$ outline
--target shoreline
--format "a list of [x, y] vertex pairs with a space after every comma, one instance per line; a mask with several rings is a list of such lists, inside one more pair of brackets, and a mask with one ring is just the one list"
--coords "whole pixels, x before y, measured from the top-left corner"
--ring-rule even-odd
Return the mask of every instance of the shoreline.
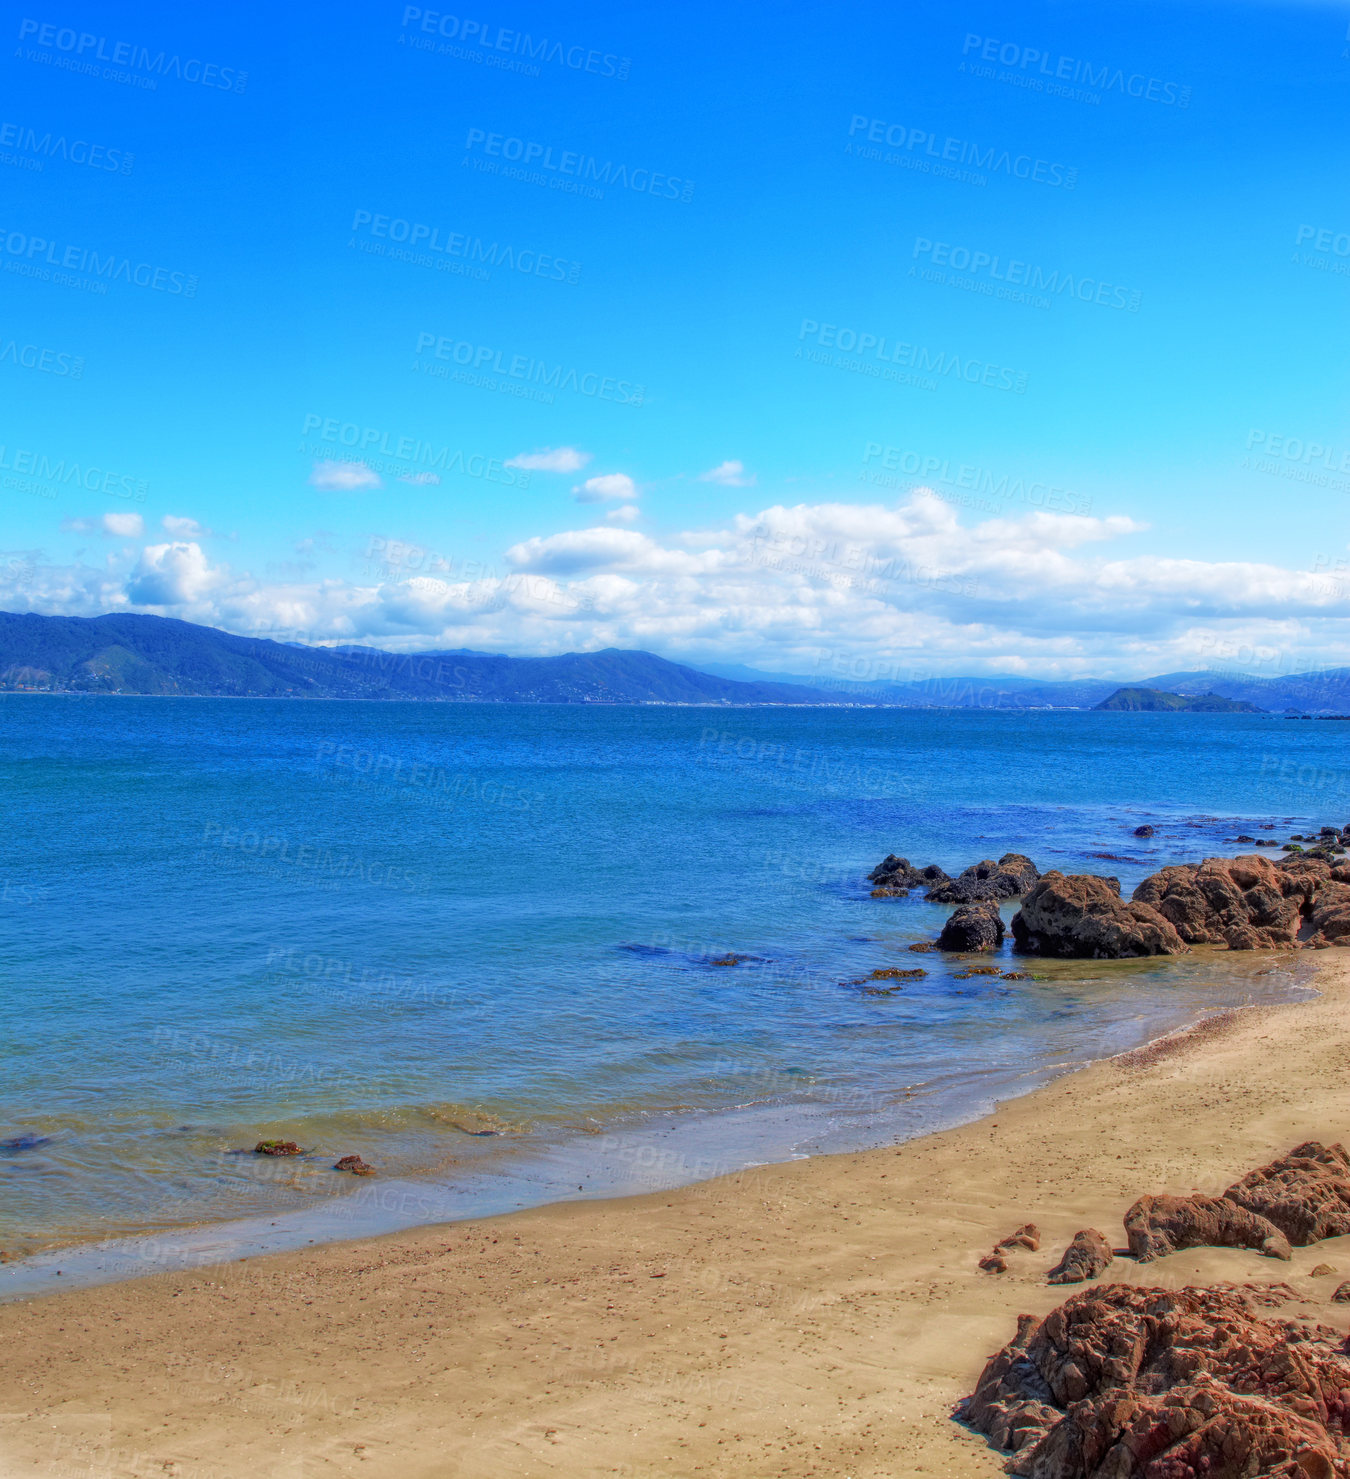
[[[1183, 1007], [1173, 1007], [1155, 992], [1134, 1020], [1146, 1034], [1132, 1046], [1064, 1058], [1048, 1052], [1035, 1060], [955, 1074], [949, 1064], [919, 1085], [888, 1091], [861, 1083], [795, 1099], [763, 1099], [703, 1108], [650, 1109], [590, 1131], [526, 1136], [447, 1171], [398, 1170], [369, 1181], [335, 1178], [333, 1190], [308, 1202], [285, 1198], [176, 1223], [73, 1236], [0, 1260], [0, 1304], [60, 1292], [330, 1244], [447, 1226], [570, 1202], [591, 1203], [682, 1189], [760, 1167], [891, 1148], [962, 1126], [1093, 1064], [1153, 1050], [1233, 1012], [1302, 1001], [1315, 991], [1311, 957], [1295, 952], [1262, 952], [1262, 969], [1226, 977], [1229, 992], [1241, 981], [1252, 991], [1257, 977], [1280, 972], [1286, 981], [1264, 1000], [1205, 1005], [1192, 994]], [[1097, 983], [1122, 982], [1146, 962], [1111, 961]], [[1221, 972], [1229, 955], [1220, 951], [1204, 963]], [[338, 1152], [308, 1156], [326, 1168]], [[1254, 969], [1258, 956], [1242, 956], [1242, 965]]]
[[[1320, 951], [1312, 999], [1236, 1009], [1062, 1076], [968, 1124], [879, 1149], [766, 1165], [696, 1185], [617, 1200], [577, 1201], [0, 1305], [0, 1326], [23, 1405], [0, 1428], [8, 1472], [54, 1476], [94, 1461], [109, 1475], [174, 1473], [182, 1479], [363, 1474], [401, 1479], [578, 1474], [942, 1476], [975, 1479], [1002, 1474], [1002, 1457], [947, 1415], [1025, 1311], [1043, 1315], [1073, 1292], [1045, 1285], [1044, 1275], [1078, 1227], [1097, 1226], [1119, 1247], [1123, 1210], [1143, 1192], [1210, 1193], [1304, 1139], [1341, 1140], [1350, 1128], [1350, 960]], [[1103, 1283], [1289, 1282], [1303, 1301], [1288, 1310], [1346, 1331], [1350, 1307], [1330, 1303], [1331, 1290], [1350, 1273], [1350, 1237], [1295, 1250], [1291, 1265], [1239, 1250], [1192, 1249], [1143, 1268], [1118, 1258]], [[1024, 1221], [1041, 1225], [1041, 1251], [1016, 1253], [1006, 1275], [980, 1274], [977, 1259]], [[1338, 1277], [1310, 1277], [1326, 1261]]]

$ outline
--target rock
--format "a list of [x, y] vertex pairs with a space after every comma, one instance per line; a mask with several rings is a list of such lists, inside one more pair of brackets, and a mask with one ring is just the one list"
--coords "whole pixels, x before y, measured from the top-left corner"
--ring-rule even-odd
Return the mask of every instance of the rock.
[[356, 1154], [351, 1154], [341, 1158], [336, 1162], [334, 1169], [341, 1172], [348, 1172], [361, 1176], [367, 1176], [376, 1174], [375, 1169], [363, 1160], [361, 1156]]
[[1011, 1456], [1008, 1472], [1038, 1479], [1342, 1479], [1350, 1472], [1340, 1443], [1350, 1420], [1350, 1367], [1335, 1331], [1258, 1313], [1258, 1305], [1242, 1291], [1186, 1288], [1174, 1291], [1112, 1284], [1081, 1292], [1040, 1321], [1020, 1315], [1015, 1338], [987, 1362], [975, 1391], [956, 1413]]
[[1035, 1252], [1039, 1250], [1041, 1238], [1037, 1224], [1025, 1224], [995, 1244], [995, 1251], [1016, 1248], [1020, 1248]]
[[917, 979], [925, 977], [928, 973], [924, 968], [906, 968], [890, 967], [888, 968], [877, 968], [870, 971], [869, 979]]
[[1006, 971], [1001, 974], [1001, 979], [1008, 980], [1027, 980], [1036, 979], [1030, 973], [1015, 971]]
[[1257, 840], [1251, 836], [1243, 834], [1233, 839], [1236, 844], [1255, 845]]
[[1288, 1239], [1276, 1224], [1224, 1197], [1158, 1195], [1141, 1197], [1125, 1214], [1124, 1223], [1130, 1252], [1141, 1264], [1189, 1247], [1224, 1247], [1257, 1249], [1267, 1256], [1287, 1260], [1293, 1255]]
[[1021, 896], [1030, 890], [1040, 876], [1038, 868], [1024, 854], [1006, 853], [998, 861], [984, 860], [964, 870], [958, 878], [942, 880], [924, 896], [931, 902], [949, 904], [965, 904], [1003, 900]]
[[1052, 1284], [1076, 1284], [1095, 1277], [1111, 1264], [1114, 1256], [1111, 1245], [1104, 1235], [1096, 1229], [1089, 1228], [1077, 1232], [1056, 1266], [1049, 1271], [1048, 1282]]
[[978, 1266], [982, 1271], [993, 1273], [1001, 1273], [1006, 1272], [1009, 1266], [1007, 1258], [1000, 1252], [996, 1251], [980, 1259]]
[[1321, 1277], [1334, 1276], [1337, 1271], [1332, 1265], [1323, 1262], [1313, 1267], [1310, 1272], [1310, 1277]]
[[937, 948], [930, 942], [926, 941], [910, 943], [906, 948], [910, 951], [917, 953], [928, 953]]
[[260, 1140], [254, 1147], [254, 1154], [273, 1156], [296, 1156], [304, 1153], [294, 1141], [272, 1140]]
[[1338, 1286], [1331, 1296], [1332, 1302], [1350, 1302], [1350, 1281], [1346, 1281]]
[[1234, 859], [1210, 858], [1201, 863], [1169, 866], [1145, 879], [1134, 891], [1133, 899], [1156, 909], [1188, 944], [1225, 943], [1232, 949], [1288, 947], [1297, 937], [1307, 885], [1257, 855], [1245, 855]]
[[1072, 958], [1119, 958], [1186, 953], [1188, 947], [1167, 919], [1146, 903], [1121, 901], [1110, 882], [1091, 875], [1066, 875], [1053, 870], [1044, 875], [1024, 899], [1011, 924], [1015, 948], [1019, 953]]
[[1155, 835], [1155, 829], [1149, 825], [1142, 825], [1135, 828], [1133, 832], [1133, 836], [1144, 838]]
[[929, 865], [922, 869], [916, 868], [905, 859], [891, 853], [866, 877], [877, 886], [872, 892], [872, 897], [905, 896], [914, 886], [939, 884], [949, 876], [937, 865]]
[[1324, 1146], [1314, 1141], [1299, 1145], [1286, 1155], [1252, 1172], [1226, 1190], [1223, 1197], [1274, 1225], [1295, 1247], [1350, 1233], [1350, 1158], [1340, 1144]]
[[1005, 928], [995, 902], [958, 907], [944, 925], [936, 943], [939, 949], [947, 951], [991, 951], [1000, 947], [1004, 941]]
[[1311, 920], [1315, 934], [1327, 943], [1350, 943], [1350, 885], [1330, 877], [1317, 887], [1311, 909]]

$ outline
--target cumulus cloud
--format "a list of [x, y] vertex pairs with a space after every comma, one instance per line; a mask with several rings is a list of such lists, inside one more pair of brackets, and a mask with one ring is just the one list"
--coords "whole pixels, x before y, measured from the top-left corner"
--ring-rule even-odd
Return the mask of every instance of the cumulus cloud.
[[215, 531], [205, 527], [193, 518], [165, 515], [161, 521], [163, 529], [174, 538], [181, 540], [193, 540], [213, 536]]
[[699, 481], [708, 482], [730, 487], [744, 487], [751, 486], [755, 480], [753, 475], [747, 475], [743, 463], [738, 460], [727, 460], [700, 475]]
[[591, 477], [572, 491], [577, 502], [587, 503], [611, 500], [631, 501], [638, 497], [638, 490], [632, 478], [622, 472]]
[[1350, 592], [1344, 582], [1269, 564], [1151, 555], [1140, 545], [1141, 526], [1128, 518], [1044, 513], [1009, 502], [1000, 516], [977, 521], [929, 491], [919, 490], [898, 504], [814, 503], [772, 506], [677, 534], [650, 535], [606, 518], [595, 527], [536, 535], [511, 546], [495, 573], [490, 550], [472, 574], [448, 570], [401, 580], [396, 572], [364, 582], [279, 569], [264, 578], [210, 564], [194, 540], [152, 545], [135, 560], [116, 550], [102, 568], [24, 562], [20, 575], [0, 567], [0, 607], [89, 616], [99, 611], [149, 609], [252, 634], [286, 630], [310, 641], [359, 641], [396, 650], [466, 647], [523, 653], [641, 646], [694, 661], [738, 661], [786, 672], [831, 672], [842, 659], [853, 677], [903, 677], [928, 672], [1018, 672], [1048, 676], [1089, 673], [1126, 677], [1214, 665], [1287, 672], [1341, 658], [1350, 636]]
[[133, 604], [151, 606], [174, 606], [195, 603], [221, 583], [221, 574], [211, 568], [199, 544], [174, 542], [176, 543], [148, 546], [144, 549], [127, 585], [127, 597]]
[[640, 509], [635, 505], [630, 504], [618, 507], [607, 512], [604, 517], [608, 522], [630, 523], [636, 520], [640, 515]]
[[571, 446], [562, 446], [555, 448], [542, 448], [529, 453], [519, 454], [505, 462], [506, 466], [525, 470], [561, 473], [571, 473], [579, 471], [591, 462], [593, 454]]
[[138, 512], [109, 512], [98, 518], [67, 518], [62, 521], [62, 529], [68, 532], [96, 532], [113, 538], [138, 538], [144, 533], [144, 519]]
[[382, 487], [382, 481], [378, 473], [366, 464], [359, 462], [333, 461], [315, 462], [309, 481], [311, 485], [321, 491], [355, 492]]

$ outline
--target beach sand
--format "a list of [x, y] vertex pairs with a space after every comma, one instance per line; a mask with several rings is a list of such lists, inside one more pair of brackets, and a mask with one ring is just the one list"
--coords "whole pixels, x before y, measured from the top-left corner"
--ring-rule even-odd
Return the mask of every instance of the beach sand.
[[[370, 1479], [499, 1479], [531, 1475], [990, 1476], [1002, 1474], [1002, 1458], [948, 1417], [991, 1353], [1013, 1334], [1017, 1312], [1045, 1313], [1074, 1291], [1046, 1286], [1044, 1275], [1075, 1230], [1094, 1225], [1123, 1246], [1122, 1213], [1142, 1192], [1217, 1193], [1239, 1175], [1308, 1137], [1335, 1142], [1350, 1135], [1350, 961], [1334, 950], [1319, 954], [1316, 1000], [1231, 1013], [1154, 1047], [1068, 1075], [973, 1124], [895, 1147], [763, 1168], [671, 1193], [565, 1205], [49, 1296], [0, 1307], [0, 1475], [250, 1479], [360, 1475]], [[1346, 1330], [1350, 1308], [1328, 1300], [1350, 1269], [1350, 1237], [1296, 1250], [1292, 1265], [1233, 1250], [1188, 1251], [1144, 1268], [1119, 1259], [1105, 1279], [1166, 1286], [1216, 1280], [1290, 1282], [1308, 1302], [1288, 1308]], [[984, 1274], [975, 1265], [997, 1239], [1029, 1220], [1043, 1229], [1041, 1252], [1014, 1252], [1006, 1275]], [[1338, 1276], [1310, 1276], [1325, 1261]]]

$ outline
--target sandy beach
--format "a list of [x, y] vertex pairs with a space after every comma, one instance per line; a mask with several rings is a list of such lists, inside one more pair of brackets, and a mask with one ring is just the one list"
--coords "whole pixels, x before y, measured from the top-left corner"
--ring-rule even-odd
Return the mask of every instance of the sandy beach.
[[[1094, 1225], [1123, 1246], [1122, 1213], [1142, 1192], [1217, 1193], [1239, 1175], [1304, 1139], [1341, 1140], [1350, 1132], [1350, 961], [1331, 950], [1317, 956], [1316, 1000], [1229, 1013], [1191, 1032], [1067, 1076], [970, 1125], [891, 1148], [764, 1168], [671, 1193], [560, 1206], [43, 1297], [0, 1307], [6, 1395], [0, 1415], [0, 1475], [247, 1479], [361, 1475], [371, 1479], [556, 1475], [995, 1476], [1002, 1458], [948, 1417], [1023, 1310], [1041, 1315], [1073, 1291], [1048, 1287], [1044, 1276], [1076, 1229]], [[1161, 1285], [1220, 1280], [1289, 1281], [1308, 1302], [1296, 1311], [1346, 1330], [1350, 1309], [1328, 1299], [1350, 1267], [1350, 1239], [1295, 1250], [1292, 1266], [1233, 1249], [1185, 1252], [1143, 1269], [1118, 1258], [1106, 1279]], [[1015, 1252], [1004, 1275], [980, 1273], [976, 1263], [998, 1238], [1030, 1220], [1043, 1229], [1041, 1252]], [[1310, 1276], [1324, 1262], [1339, 1276]]]

